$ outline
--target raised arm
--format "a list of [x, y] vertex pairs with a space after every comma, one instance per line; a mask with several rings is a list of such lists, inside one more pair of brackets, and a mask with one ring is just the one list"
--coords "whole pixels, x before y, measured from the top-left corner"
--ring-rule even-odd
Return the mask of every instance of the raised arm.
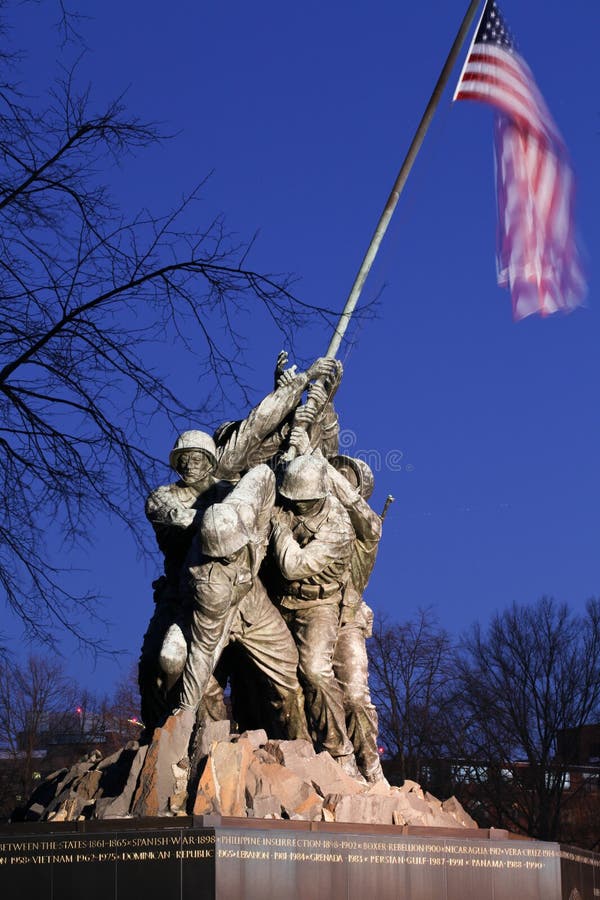
[[277, 388], [263, 399], [232, 432], [223, 445], [217, 447], [217, 457], [218, 461], [217, 476], [226, 479], [234, 478], [243, 471], [251, 468], [253, 464], [252, 457], [266, 438], [274, 433], [282, 422], [298, 405], [304, 391], [312, 379], [320, 377], [331, 369], [335, 361], [322, 358], [318, 360], [304, 373], [299, 373], [279, 384]]

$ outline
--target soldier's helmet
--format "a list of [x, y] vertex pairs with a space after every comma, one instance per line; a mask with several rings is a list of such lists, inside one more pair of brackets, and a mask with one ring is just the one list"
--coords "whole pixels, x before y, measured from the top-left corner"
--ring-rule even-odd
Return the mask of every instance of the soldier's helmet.
[[354, 477], [353, 486], [355, 486], [364, 499], [368, 500], [372, 493], [374, 488], [374, 476], [372, 470], [366, 462], [358, 458], [355, 458], [340, 454], [329, 459], [330, 464], [347, 477], [348, 469], [352, 472]]
[[302, 455], [290, 462], [285, 471], [279, 489], [280, 494], [287, 499], [294, 501], [301, 501], [314, 500], [326, 497], [330, 491], [329, 479], [327, 473], [327, 465], [325, 460], [314, 456]]
[[203, 517], [200, 530], [201, 550], [208, 557], [226, 557], [236, 552], [249, 542], [250, 537], [242, 519], [234, 507], [225, 503], [210, 505]]
[[210, 458], [212, 465], [216, 467], [217, 463], [215, 442], [209, 434], [199, 430], [188, 430], [179, 435], [169, 456], [169, 462], [172, 468], [176, 469], [177, 461], [181, 453], [194, 450], [203, 452]]

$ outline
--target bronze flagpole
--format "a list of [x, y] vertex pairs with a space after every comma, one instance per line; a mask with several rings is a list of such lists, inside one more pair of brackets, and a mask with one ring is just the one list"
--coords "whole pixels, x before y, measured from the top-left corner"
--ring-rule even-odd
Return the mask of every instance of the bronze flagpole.
[[326, 356], [332, 358], [336, 356], [363, 287], [413, 165], [434, 115], [457, 58], [481, 0], [471, 1], [415, 134], [379, 220], [376, 228], [330, 342]]
[[[471, 0], [468, 8], [426, 108], [384, 208], [345, 305], [336, 326], [326, 354], [327, 358], [336, 358], [338, 351], [363, 287], [417, 155], [438, 105], [467, 33], [472, 23], [481, 0]], [[292, 442], [281, 461], [288, 462], [295, 458], [298, 449]], [[317, 414], [317, 407], [310, 395], [304, 407], [313, 417]]]

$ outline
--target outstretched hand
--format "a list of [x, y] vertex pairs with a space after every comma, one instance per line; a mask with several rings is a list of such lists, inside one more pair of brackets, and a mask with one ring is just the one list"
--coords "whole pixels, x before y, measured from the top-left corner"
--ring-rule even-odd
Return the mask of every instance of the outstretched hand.
[[315, 409], [322, 410], [328, 401], [330, 395], [323, 385], [318, 382], [310, 385], [307, 392], [307, 395], [314, 405]]
[[308, 454], [311, 449], [310, 439], [309, 438], [306, 429], [302, 426], [295, 424], [290, 433], [289, 438], [289, 445], [296, 448], [298, 455]]
[[286, 386], [292, 382], [295, 378], [297, 373], [297, 366], [294, 365], [287, 369], [286, 368], [289, 359], [287, 351], [283, 350], [278, 353], [274, 375], [275, 389]]
[[341, 379], [341, 374], [343, 370], [342, 364], [337, 360], [326, 357], [321, 357], [315, 361], [308, 371], [309, 377], [311, 381], [318, 378], [329, 379]]

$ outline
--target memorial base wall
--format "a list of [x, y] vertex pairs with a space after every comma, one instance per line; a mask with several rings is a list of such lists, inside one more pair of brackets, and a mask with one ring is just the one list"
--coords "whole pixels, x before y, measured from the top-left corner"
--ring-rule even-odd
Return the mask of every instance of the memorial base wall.
[[525, 840], [494, 830], [403, 828], [210, 817], [18, 825], [0, 828], [0, 897], [33, 900], [211, 900], [403, 900], [591, 900], [600, 896], [600, 855], [554, 844]]

